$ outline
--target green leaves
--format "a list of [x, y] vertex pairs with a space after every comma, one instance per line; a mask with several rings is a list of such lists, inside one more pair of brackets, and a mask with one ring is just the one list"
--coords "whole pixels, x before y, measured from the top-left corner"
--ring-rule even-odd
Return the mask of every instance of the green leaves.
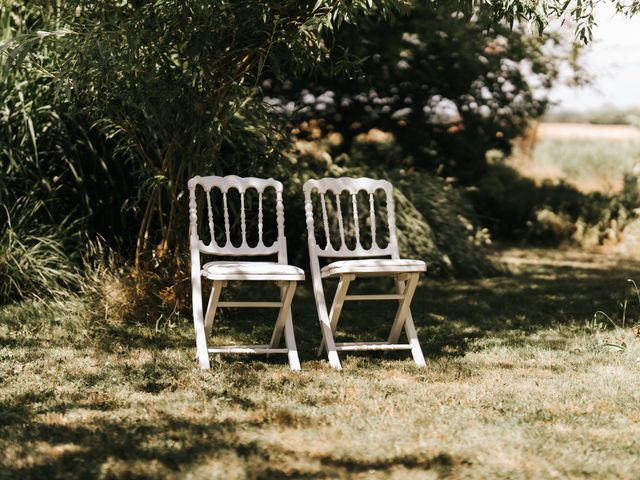
[[77, 259], [68, 254], [70, 244], [77, 236], [77, 224], [69, 217], [57, 224], [36, 223], [32, 220], [41, 216], [42, 210], [46, 208], [43, 203], [28, 197], [18, 199], [10, 209], [4, 204], [0, 209], [0, 304], [15, 300], [33, 297], [44, 299], [53, 294], [63, 294], [70, 287], [77, 286], [80, 282], [81, 276], [77, 268]]

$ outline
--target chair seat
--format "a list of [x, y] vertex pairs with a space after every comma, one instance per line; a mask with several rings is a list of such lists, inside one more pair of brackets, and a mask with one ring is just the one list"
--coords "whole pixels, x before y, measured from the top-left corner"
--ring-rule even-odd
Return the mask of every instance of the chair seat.
[[235, 261], [213, 261], [205, 264], [202, 268], [202, 276], [212, 280], [281, 280], [285, 281], [304, 280], [304, 271], [298, 267], [271, 262]]
[[427, 267], [425, 262], [419, 260], [405, 259], [363, 259], [361, 260], [347, 260], [334, 262], [327, 265], [321, 269], [321, 277], [326, 278], [336, 276], [347, 273], [353, 273], [359, 276], [388, 276], [400, 273], [408, 273], [425, 272]]

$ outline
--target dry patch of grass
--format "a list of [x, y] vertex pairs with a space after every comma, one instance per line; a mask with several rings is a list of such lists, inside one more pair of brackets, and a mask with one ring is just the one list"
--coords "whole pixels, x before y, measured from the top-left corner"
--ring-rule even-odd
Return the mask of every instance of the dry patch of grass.
[[[0, 308], [0, 478], [577, 478], [638, 478], [637, 447], [640, 442], [640, 417], [634, 407], [640, 399], [640, 343], [630, 329], [609, 329], [590, 321], [595, 310], [606, 310], [617, 323], [621, 312], [616, 303], [630, 293], [625, 280], [639, 265], [619, 263], [610, 257], [589, 258], [586, 254], [512, 250], [502, 253], [513, 269], [511, 276], [465, 282], [427, 280], [421, 286], [414, 312], [419, 334], [429, 358], [427, 369], [417, 370], [405, 354], [345, 356], [343, 372], [335, 372], [311, 353], [320, 336], [309, 291], [302, 288], [295, 304], [297, 334], [303, 362], [301, 374], [290, 373], [283, 358], [213, 357], [213, 369], [205, 372], [195, 369], [193, 333], [188, 319], [175, 319], [175, 328], [163, 329], [106, 320], [99, 326], [84, 321], [80, 303], [14, 305]], [[394, 306], [367, 307], [347, 311], [341, 336], [356, 338], [384, 334]], [[221, 321], [226, 336], [268, 335], [270, 320], [261, 328], [232, 314]], [[386, 315], [387, 322], [371, 323], [375, 315]], [[638, 318], [639, 309], [628, 309], [627, 318]]]

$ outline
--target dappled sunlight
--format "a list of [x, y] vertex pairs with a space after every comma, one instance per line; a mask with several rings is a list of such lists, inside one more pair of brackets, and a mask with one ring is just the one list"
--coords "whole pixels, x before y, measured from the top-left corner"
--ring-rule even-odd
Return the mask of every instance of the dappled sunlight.
[[[93, 1], [20, 2], [0, 1], [0, 409], [0, 480], [27, 479], [437, 479], [640, 478], [640, 375], [640, 255], [640, 110], [631, 104], [592, 112], [565, 112], [551, 125], [553, 89], [564, 83], [576, 88], [592, 81], [582, 65], [593, 33], [604, 24], [594, 2], [457, 2], [245, 0], [241, 2]], [[629, 17], [640, 16], [640, 1], [613, 0], [610, 6], [630, 30], [614, 28], [621, 39], [634, 29]], [[612, 56], [634, 56], [629, 44]], [[618, 89], [605, 97], [633, 98]]]
[[[306, 351], [302, 372], [294, 374], [281, 362], [245, 357], [215, 356], [210, 372], [194, 368], [193, 345], [157, 349], [154, 345], [120, 349], [47, 348], [36, 363], [19, 353], [31, 374], [10, 374], [3, 390], [0, 447], [2, 467], [13, 476], [30, 477], [61, 473], [72, 465], [85, 476], [137, 476], [179, 478], [186, 469], [193, 474], [266, 477], [371, 477], [372, 470], [382, 477], [436, 478], [482, 472], [483, 476], [511, 475], [515, 470], [533, 476], [597, 474], [609, 471], [631, 472], [636, 455], [617, 456], [640, 432], [629, 405], [638, 400], [638, 384], [629, 370], [640, 354], [639, 343], [630, 331], [595, 330], [555, 317], [548, 323], [535, 314], [527, 327], [503, 326], [495, 319], [484, 319], [485, 311], [443, 308], [448, 296], [478, 294], [489, 306], [499, 301], [510, 284], [520, 283], [526, 271], [508, 277], [467, 282], [442, 282], [442, 291], [434, 292], [434, 281], [423, 284], [424, 298], [415, 310], [422, 342], [432, 356], [425, 369], [417, 369], [405, 355], [345, 355], [342, 373], [333, 370]], [[434, 324], [444, 336], [431, 341], [458, 342], [455, 330], [465, 331], [465, 348], [453, 355], [429, 342]], [[354, 309], [344, 320], [361, 328], [372, 323], [367, 311]], [[317, 329], [316, 319], [300, 314], [295, 333]], [[520, 296], [539, 294], [522, 288], [499, 315], [508, 319], [512, 305], [522, 301]], [[309, 295], [303, 289], [297, 303], [299, 312], [312, 312]], [[233, 338], [245, 327], [236, 325], [233, 312], [224, 319]], [[607, 347], [622, 335], [627, 349]], [[611, 281], [609, 270], [590, 282]], [[47, 329], [35, 337], [42, 342], [52, 332]], [[604, 300], [619, 293], [602, 291]], [[38, 384], [25, 384], [37, 374]], [[428, 315], [429, 307], [441, 313]], [[595, 442], [602, 451], [589, 447]]]

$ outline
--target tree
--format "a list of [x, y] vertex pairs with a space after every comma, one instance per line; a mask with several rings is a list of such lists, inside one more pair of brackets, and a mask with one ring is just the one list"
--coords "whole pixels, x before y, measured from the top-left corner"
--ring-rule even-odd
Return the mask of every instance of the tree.
[[[325, 65], [334, 70], [358, 63], [348, 55], [336, 63], [324, 63], [329, 57], [334, 32], [346, 24], [356, 26], [373, 15], [390, 22], [423, 3], [470, 16], [480, 11], [489, 24], [528, 22], [543, 30], [551, 15], [567, 15], [577, 20], [577, 34], [586, 41], [591, 33], [593, 2], [490, 0], [430, 1], [388, 0], [248, 1], [238, 2], [179, 0], [103, 0], [35, 0], [29, 3], [30, 23], [26, 33], [4, 41], [0, 48], [7, 56], [3, 62], [6, 70], [18, 68], [29, 51], [45, 52], [22, 65], [49, 82], [48, 87], [65, 97], [69, 118], [98, 135], [109, 153], [103, 160], [117, 166], [131, 178], [128, 204], [137, 221], [135, 248], [136, 265], [144, 258], [157, 260], [179, 255], [184, 236], [184, 187], [189, 176], [196, 171], [225, 172], [231, 163], [236, 173], [257, 169], [256, 161], [276, 158], [287, 137], [272, 109], [259, 100], [262, 78], [266, 76], [296, 75]], [[622, 14], [635, 14], [639, 8], [637, 2], [627, 5], [621, 1], [615, 2]], [[23, 9], [24, 4], [8, 1], [1, 6], [2, 14]]]

